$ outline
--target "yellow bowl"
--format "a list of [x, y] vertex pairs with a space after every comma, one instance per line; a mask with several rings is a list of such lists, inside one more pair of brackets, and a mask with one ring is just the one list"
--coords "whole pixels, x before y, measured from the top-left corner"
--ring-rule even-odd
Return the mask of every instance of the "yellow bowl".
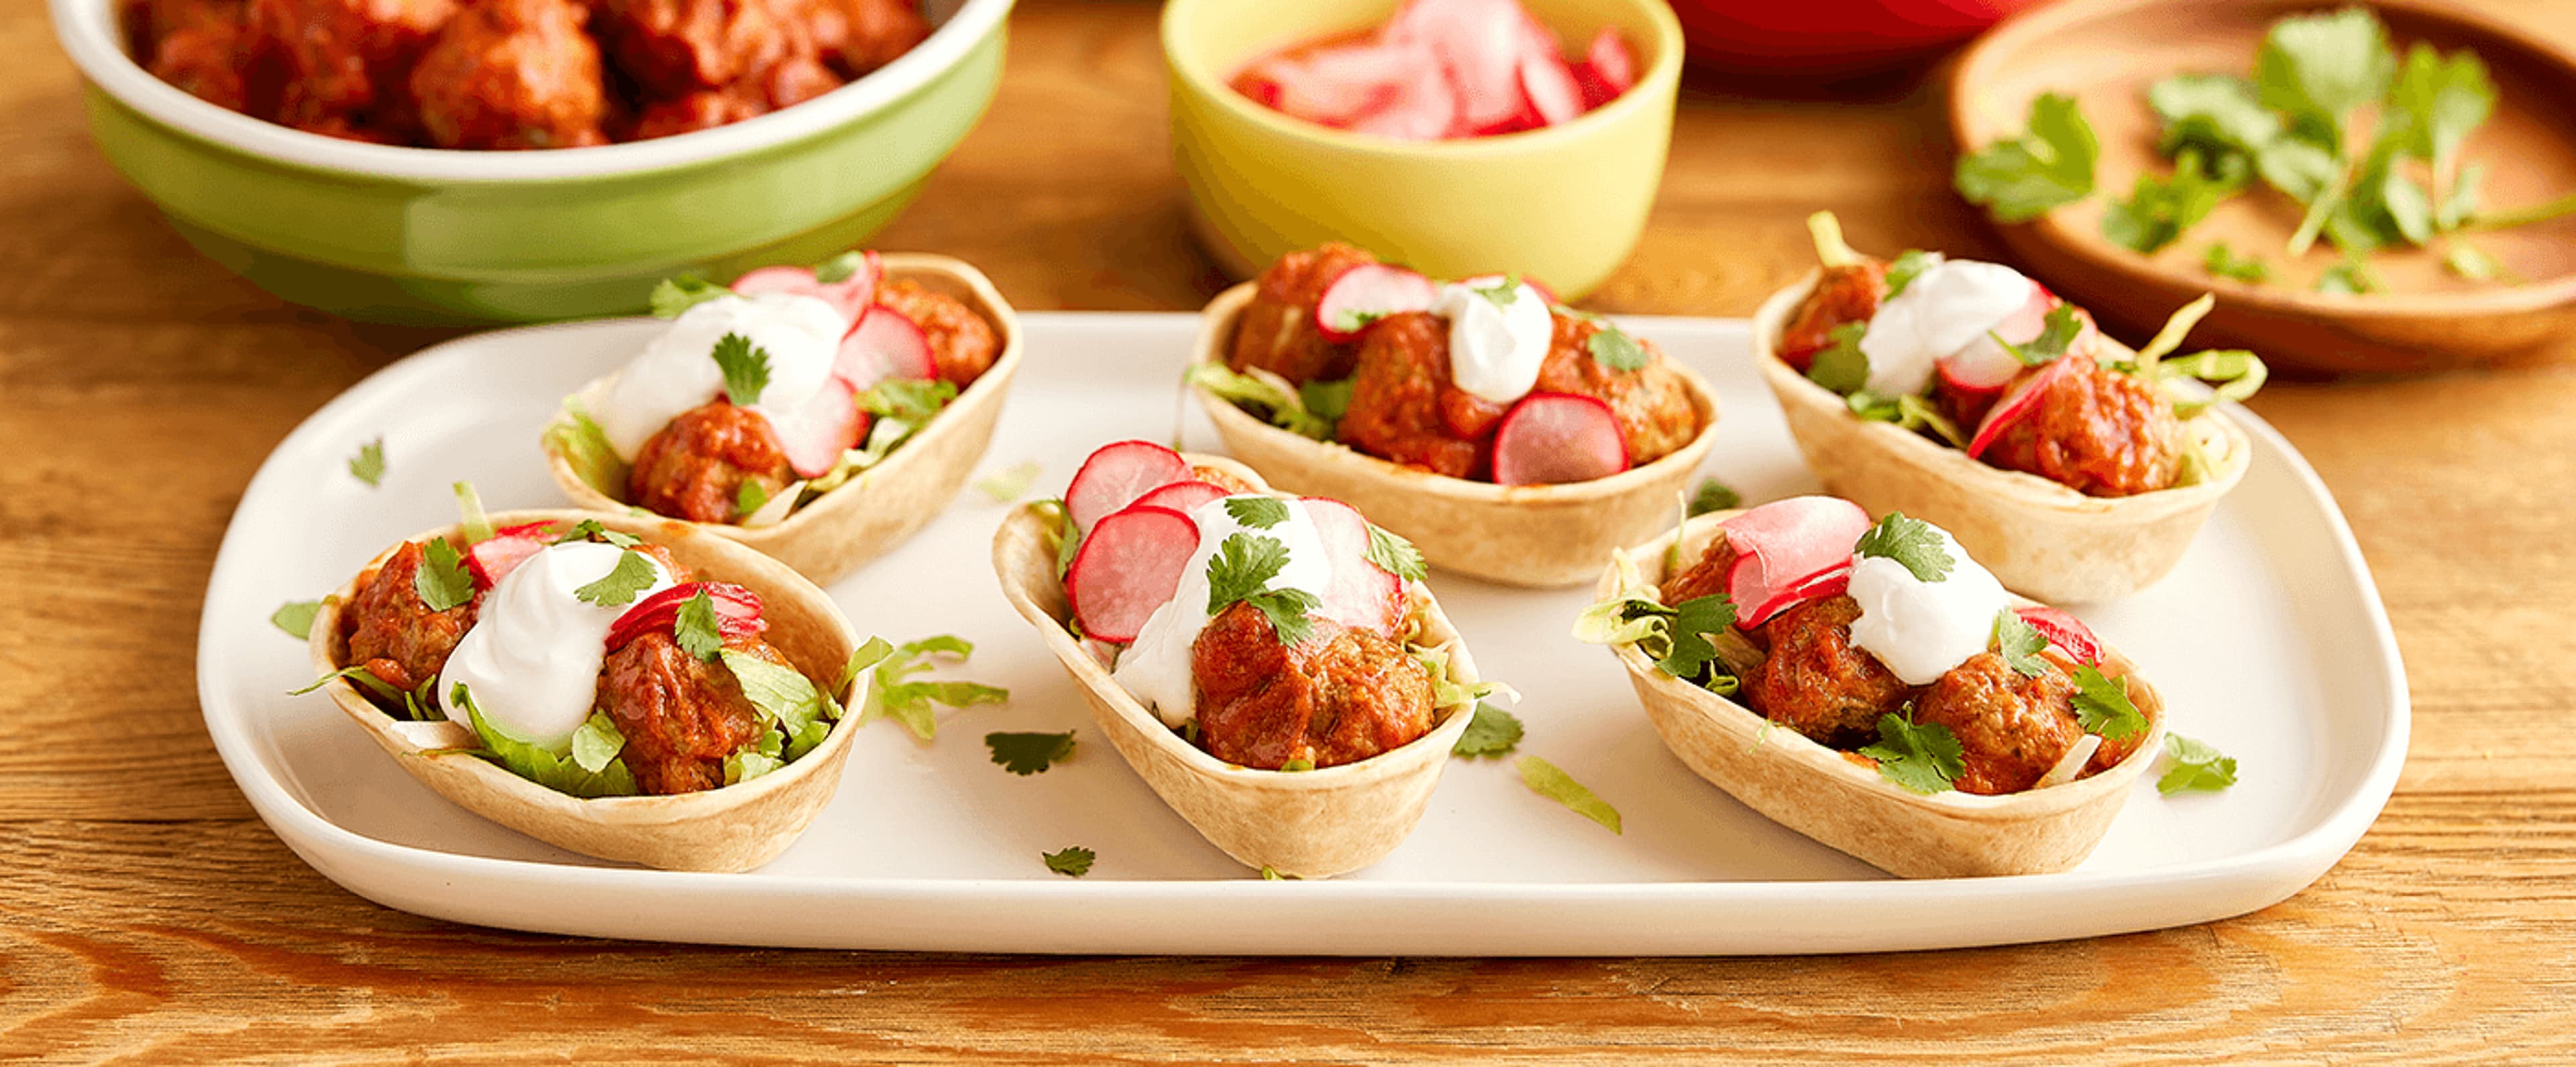
[[1191, 194], [1193, 226], [1202, 245], [1235, 277], [1249, 277], [1280, 254], [1334, 240], [1348, 241], [1439, 278], [1507, 271], [1538, 279], [1570, 300], [1595, 288], [1627, 257], [1641, 233], [1666, 161], [1682, 56], [1681, 28], [1664, 0], [1522, 0], [1531, 13], [1579, 49], [1604, 25], [1616, 26], [1637, 51], [1642, 75], [1631, 91], [1571, 123], [1524, 133], [1446, 141], [1404, 141], [1347, 133], [1274, 112], [1233, 91], [1225, 81], [1247, 62], [1283, 47], [1372, 28], [1391, 16], [1399, 0], [1169, 0], [1160, 27], [1171, 78], [1173, 141], [1177, 166]]

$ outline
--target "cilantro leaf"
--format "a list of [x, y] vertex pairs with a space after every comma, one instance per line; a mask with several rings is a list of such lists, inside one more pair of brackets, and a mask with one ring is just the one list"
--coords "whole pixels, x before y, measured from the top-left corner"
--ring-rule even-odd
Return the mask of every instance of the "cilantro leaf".
[[2164, 796], [2187, 791], [2222, 791], [2236, 783], [2237, 762], [2206, 743], [2177, 734], [2168, 733], [2163, 758], [2164, 769], [2156, 785]]
[[840, 253], [815, 265], [812, 270], [816, 281], [826, 285], [839, 283], [853, 277], [866, 263], [865, 253], [854, 250]]
[[2271, 272], [2269, 266], [2260, 258], [2253, 256], [2238, 257], [2225, 242], [2214, 242], [2205, 250], [2202, 262], [2205, 271], [2214, 276], [2223, 277], [2250, 284], [2260, 284], [2270, 280]]
[[1095, 852], [1087, 847], [1073, 846], [1056, 852], [1042, 853], [1042, 858], [1048, 870], [1061, 875], [1078, 878], [1088, 874], [1097, 858]]
[[2102, 233], [2115, 243], [2143, 254], [2153, 254], [2179, 239], [2184, 231], [2200, 222], [2223, 200], [2242, 190], [2248, 177], [2246, 164], [2238, 161], [2232, 174], [2224, 176], [2204, 166], [2203, 157], [2198, 148], [2185, 148], [2176, 159], [2173, 172], [2162, 180], [2149, 173], [2138, 176], [2129, 199], [2112, 201], [2102, 220]]
[[2081, 331], [2081, 322], [2073, 305], [2061, 302], [2051, 308], [2044, 318], [2042, 332], [2027, 342], [2016, 345], [1990, 330], [1988, 337], [2025, 366], [2043, 366], [2064, 355]]
[[1919, 580], [1925, 582], [1939, 582], [1947, 577], [1955, 563], [1945, 545], [1944, 538], [1926, 522], [1908, 517], [1899, 512], [1891, 512], [1860, 538], [1855, 547], [1855, 556], [1891, 559], [1903, 566]]
[[305, 602], [286, 602], [270, 618], [272, 624], [289, 635], [301, 639], [309, 639], [311, 626], [323, 604], [322, 600]]
[[1289, 514], [1286, 504], [1277, 498], [1257, 495], [1240, 495], [1226, 499], [1223, 506], [1226, 512], [1240, 524], [1256, 529], [1271, 529], [1288, 520]]
[[1243, 533], [1229, 535], [1207, 563], [1210, 591], [1207, 612], [1212, 616], [1221, 612], [1229, 605], [1258, 593], [1283, 570], [1290, 556], [1284, 543], [1275, 538]]
[[1025, 732], [1021, 733], [989, 732], [984, 739], [991, 753], [991, 761], [1016, 775], [1026, 776], [1046, 771], [1056, 761], [1068, 758], [1074, 750], [1075, 736], [1072, 730], [1060, 733]]
[[2443, 259], [2444, 267], [2454, 275], [2467, 280], [2491, 280], [2510, 273], [2500, 260], [2478, 247], [2455, 238], [2451, 240]]
[[757, 479], [745, 478], [738, 486], [735, 503], [737, 517], [747, 517], [757, 512], [769, 502], [769, 492]]
[[1520, 278], [1516, 275], [1505, 275], [1493, 285], [1484, 287], [1471, 287], [1471, 291], [1500, 307], [1509, 307], [1519, 297]]
[[2041, 677], [2050, 670], [2050, 664], [2039, 654], [2049, 646], [2048, 638], [2013, 610], [2008, 608], [1997, 614], [1994, 629], [1994, 641], [2001, 657], [2012, 670], [2026, 677]]
[[1028, 492], [1042, 471], [1041, 465], [1033, 460], [1024, 460], [994, 473], [974, 483], [976, 489], [998, 504], [1009, 504]]
[[650, 295], [650, 305], [653, 316], [665, 319], [673, 319], [700, 303], [730, 294], [730, 289], [698, 276], [680, 276], [665, 279], [658, 283]]
[[1741, 493], [1711, 476], [1701, 479], [1686, 509], [1688, 517], [1695, 517], [1717, 511], [1728, 510], [1740, 507], [1743, 501]]
[[1954, 186], [1966, 200], [1986, 207], [1997, 222], [2025, 222], [2061, 205], [2079, 200], [2093, 193], [2099, 147], [2094, 132], [2072, 97], [2051, 93], [2032, 100], [2026, 134], [1996, 141], [1959, 159], [1954, 174]]
[[1555, 765], [1536, 756], [1522, 756], [1514, 763], [1525, 785], [1542, 796], [1552, 800], [1618, 834], [1624, 834], [1620, 813], [1616, 809]]
[[596, 770], [585, 769], [575, 757], [559, 755], [546, 749], [508, 737], [489, 727], [483, 720], [467, 686], [460, 682], [452, 686], [447, 703], [466, 712], [466, 724], [481, 740], [484, 747], [477, 754], [532, 782], [571, 796], [582, 798], [637, 795], [640, 791], [629, 769], [618, 759], [610, 758]]
[[1586, 350], [1597, 363], [1616, 371], [1635, 371], [1647, 364], [1649, 357], [1645, 349], [1635, 340], [1618, 327], [1605, 321], [1586, 341]]
[[1369, 542], [1364, 558], [1380, 569], [1400, 579], [1423, 582], [1427, 576], [1426, 565], [1418, 549], [1407, 539], [1372, 523], [1369, 527]]
[[723, 638], [710, 594], [702, 587], [680, 605], [674, 617], [674, 636], [677, 644], [686, 652], [704, 662], [716, 662], [723, 647]]
[[1864, 388], [1870, 373], [1869, 361], [1858, 345], [1867, 330], [1867, 322], [1857, 321], [1839, 324], [1829, 331], [1829, 346], [1813, 354], [1806, 376], [1819, 385], [1838, 394], [1847, 396]]
[[2343, 119], [2356, 109], [2379, 101], [2386, 92], [2397, 63], [2379, 19], [2369, 9], [2356, 6], [2318, 15], [2285, 18], [2271, 26], [2257, 53], [2257, 89], [2261, 104], [2289, 114], [2295, 123], [2341, 136]]
[[[973, 644], [959, 637], [941, 635], [909, 642], [885, 652], [875, 666], [863, 721], [882, 717], [897, 720], [923, 742], [935, 739], [937, 727], [935, 707], [961, 708], [1007, 702], [1010, 692], [1005, 688], [964, 681], [912, 681], [911, 677], [934, 668], [930, 657], [945, 656], [962, 663], [971, 658]], [[862, 652], [873, 650], [879, 642], [872, 641]]]
[[2078, 690], [2074, 697], [2074, 707], [2081, 726], [2086, 732], [2098, 734], [2109, 740], [2124, 740], [2137, 736], [2148, 728], [2147, 719], [2130, 700], [2124, 681], [2111, 679], [2093, 665], [2079, 665], [2074, 675]]
[[423, 562], [414, 574], [414, 591], [431, 611], [445, 611], [464, 604], [473, 598], [475, 582], [456, 547], [443, 538], [432, 538], [423, 544]]
[[1293, 646], [1303, 642], [1312, 635], [1313, 623], [1310, 614], [1322, 606], [1320, 600], [1312, 594], [1300, 589], [1269, 589], [1244, 597], [1243, 601], [1260, 611], [1271, 625], [1278, 640], [1284, 645]]
[[1711, 661], [1719, 657], [1708, 636], [1725, 632], [1736, 620], [1738, 610], [1726, 594], [1717, 593], [1688, 600], [1674, 606], [1674, 615], [1669, 624], [1670, 649], [1657, 663], [1658, 668], [1680, 679], [1697, 679]]
[[2170, 158], [2188, 149], [2196, 149], [2215, 164], [2231, 156], [2249, 162], [2284, 133], [2280, 117], [2262, 105], [2257, 87], [2250, 80], [2230, 74], [2181, 74], [2158, 81], [2149, 87], [2146, 100], [2164, 125], [2157, 151]]
[[1475, 708], [1471, 720], [1452, 749], [1452, 755], [1465, 757], [1496, 756], [1507, 754], [1515, 748], [1523, 736], [1524, 727], [1514, 715], [1480, 702]]
[[602, 772], [621, 753], [626, 741], [612, 718], [603, 712], [595, 711], [590, 717], [572, 733], [570, 754], [573, 762], [585, 772], [595, 774]]
[[2358, 295], [2381, 291], [2384, 287], [2377, 274], [2365, 261], [2357, 258], [2349, 258], [2321, 274], [2315, 286], [2317, 292], [2333, 294]]
[[1890, 264], [1884, 274], [1884, 291], [1881, 302], [1894, 299], [1906, 289], [1914, 279], [1942, 261], [1941, 254], [1917, 249], [1908, 249], [1901, 252]]
[[594, 519], [582, 519], [552, 543], [557, 544], [585, 541], [595, 541], [623, 548], [633, 548], [642, 544], [641, 538], [607, 529]]
[[632, 551], [622, 551], [612, 569], [600, 578], [575, 589], [575, 596], [582, 601], [604, 607], [629, 605], [654, 582], [657, 572], [650, 560], [640, 553]]
[[384, 447], [384, 438], [380, 436], [374, 440], [362, 445], [356, 455], [348, 461], [347, 468], [354, 477], [371, 487], [379, 487], [387, 468]]
[[1963, 746], [1951, 729], [1939, 724], [1916, 725], [1896, 713], [1886, 713], [1878, 720], [1879, 741], [1858, 751], [1876, 762], [1881, 776], [1910, 791], [1927, 795], [1950, 791], [1957, 776], [1964, 773]]
[[736, 333], [726, 333], [714, 344], [711, 355], [721, 371], [727, 396], [734, 405], [744, 407], [756, 405], [770, 380], [770, 360], [765, 350], [752, 345], [748, 338]]

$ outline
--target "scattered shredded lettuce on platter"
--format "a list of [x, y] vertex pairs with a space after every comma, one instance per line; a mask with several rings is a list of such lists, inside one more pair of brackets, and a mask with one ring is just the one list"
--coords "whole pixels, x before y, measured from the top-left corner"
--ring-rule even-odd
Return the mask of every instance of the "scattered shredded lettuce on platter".
[[311, 626], [325, 601], [286, 602], [271, 615], [270, 620], [279, 630], [299, 639], [309, 639]]
[[998, 504], [1010, 504], [1028, 492], [1042, 472], [1042, 465], [1034, 460], [1025, 460], [987, 475], [973, 484], [976, 489]]
[[936, 707], [963, 708], [1007, 702], [1010, 693], [1005, 688], [964, 681], [913, 681], [909, 678], [932, 669], [940, 657], [962, 665], [972, 656], [973, 644], [956, 636], [940, 635], [882, 649], [883, 641], [874, 639], [853, 658], [852, 677], [858, 669], [872, 669], [861, 664], [862, 657], [873, 655], [873, 681], [861, 714], [861, 723], [888, 717], [902, 724], [922, 742], [934, 740], [937, 732]]
[[1531, 790], [1608, 829], [1615, 834], [1624, 834], [1621, 816], [1617, 809], [1553, 764], [1536, 756], [1522, 756], [1514, 763], [1523, 781]]

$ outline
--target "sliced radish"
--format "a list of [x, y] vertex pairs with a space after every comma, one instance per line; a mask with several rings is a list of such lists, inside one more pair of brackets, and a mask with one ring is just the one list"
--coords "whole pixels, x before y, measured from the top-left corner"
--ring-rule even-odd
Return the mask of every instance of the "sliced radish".
[[1328, 125], [1344, 126], [1384, 107], [1404, 92], [1424, 68], [1438, 69], [1438, 58], [1425, 46], [1365, 44], [1317, 49], [1294, 57], [1276, 57], [1256, 64], [1237, 79], [1238, 90], [1259, 99], [1266, 93], [1272, 107], [1292, 116]]
[[869, 307], [842, 341], [835, 360], [834, 375], [849, 383], [856, 390], [862, 391], [887, 378], [926, 380], [938, 376], [927, 334], [905, 314], [882, 304]]
[[756, 268], [737, 277], [729, 287], [735, 293], [746, 296], [768, 293], [782, 293], [819, 296], [821, 287], [810, 268], [783, 265]]
[[1332, 579], [1317, 614], [1345, 627], [1393, 637], [1403, 606], [1403, 580], [1369, 561], [1370, 525], [1352, 505], [1326, 498], [1309, 497], [1302, 500], [1329, 557]]
[[1137, 499], [1130, 507], [1160, 507], [1188, 514], [1204, 504], [1233, 494], [1232, 490], [1204, 481], [1185, 481], [1162, 486]]
[[1533, 393], [1523, 398], [1503, 417], [1494, 440], [1494, 470], [1496, 482], [1503, 485], [1559, 484], [1599, 479], [1629, 469], [1629, 454], [1614, 412], [1599, 399], [1571, 394]]
[[644, 598], [614, 620], [606, 636], [606, 649], [613, 653], [643, 633], [672, 628], [680, 608], [699, 593], [706, 592], [712, 604], [719, 633], [730, 638], [764, 633], [768, 626], [763, 616], [764, 605], [757, 593], [745, 587], [723, 582], [683, 582]]
[[2041, 606], [2018, 609], [2017, 615], [2044, 636], [2051, 645], [2063, 651], [2077, 662], [2090, 665], [2099, 665], [2102, 653], [2099, 641], [2086, 625], [2071, 614], [2059, 608]]
[[851, 324], [849, 329], [854, 332], [859, 328], [875, 300], [883, 274], [881, 259], [873, 249], [861, 252], [861, 263], [850, 276], [838, 282], [825, 283], [817, 282], [816, 295], [833, 304]]
[[1587, 49], [1584, 64], [1610, 91], [1613, 98], [1633, 88], [1637, 79], [1636, 57], [1617, 28], [1606, 26], [1597, 32]]
[[[548, 545], [548, 541], [532, 535], [528, 526], [519, 526], [496, 534], [468, 548], [465, 554], [467, 564], [481, 588], [490, 588], [509, 572]], [[541, 529], [550, 524], [530, 524]]]
[[1855, 543], [1873, 525], [1867, 511], [1850, 501], [1827, 496], [1801, 496], [1765, 504], [1726, 519], [1720, 526], [1737, 558], [1727, 578], [1727, 592], [1739, 609], [1739, 624], [1748, 627], [1762, 624], [1778, 612], [1818, 593], [1832, 573], [1848, 568]]
[[1065, 497], [1068, 512], [1079, 530], [1090, 531], [1098, 522], [1125, 509], [1149, 493], [1175, 483], [1196, 480], [1187, 461], [1171, 449], [1150, 442], [1131, 440], [1102, 446], [1086, 459], [1070, 482]]
[[1381, 29], [1380, 40], [1398, 43], [1419, 42], [1428, 44], [1437, 55], [1457, 93], [1461, 124], [1468, 130], [1482, 129], [1512, 119], [1524, 107], [1517, 72], [1526, 17], [1515, 0], [1412, 0]]
[[[2016, 346], [2029, 344], [2044, 332], [2047, 317], [2061, 302], [2034, 281], [2028, 301], [1987, 334], [1981, 334], [1960, 351], [1939, 359], [1937, 367], [1943, 378], [1957, 388], [1971, 392], [1992, 392], [2002, 390], [2025, 365], [1996, 341], [1996, 336]], [[2078, 309], [2079, 332], [2066, 351], [2081, 351], [2090, 344], [2087, 335], [2096, 331], [2090, 316]]]
[[1437, 285], [1419, 273], [1389, 264], [1367, 263], [1346, 270], [1324, 290], [1316, 305], [1315, 322], [1325, 338], [1338, 342], [1352, 340], [1378, 319], [1398, 313], [1428, 310], [1439, 293]]
[[1847, 562], [1807, 577], [1779, 590], [1741, 617], [1740, 622], [1745, 627], [1757, 626], [1792, 608], [1810, 601], [1843, 595], [1848, 589], [1851, 568]]
[[542, 520], [496, 529], [494, 537], [525, 537], [545, 539], [551, 541], [559, 524], [553, 520]]
[[858, 444], [870, 418], [857, 407], [855, 389], [838, 376], [825, 379], [820, 388], [804, 403], [786, 411], [761, 405], [753, 408], [768, 420], [780, 439], [791, 467], [803, 478], [821, 477], [839, 463], [843, 452]]
[[1074, 617], [1091, 637], [1114, 642], [1132, 642], [1155, 610], [1172, 599], [1198, 542], [1198, 528], [1188, 516], [1165, 508], [1133, 508], [1104, 517], [1086, 535], [1065, 579]]
[[1444, 69], [1425, 51], [1419, 63], [1402, 81], [1389, 85], [1389, 91], [1379, 102], [1341, 125], [1352, 132], [1403, 140], [1437, 140], [1459, 133], [1463, 125], [1461, 101], [1455, 85], [1444, 73]]
[[2076, 357], [2061, 357], [2044, 366], [2023, 374], [2007, 388], [2003, 396], [1988, 412], [1977, 428], [1966, 451], [1971, 458], [1980, 457], [2006, 429], [2028, 416], [2048, 389], [2075, 369]]
[[1586, 109], [1581, 88], [1559, 52], [1559, 45], [1554, 33], [1541, 24], [1525, 19], [1521, 52], [1517, 64], [1517, 79], [1529, 109], [1543, 126], [1568, 122], [1581, 116]]

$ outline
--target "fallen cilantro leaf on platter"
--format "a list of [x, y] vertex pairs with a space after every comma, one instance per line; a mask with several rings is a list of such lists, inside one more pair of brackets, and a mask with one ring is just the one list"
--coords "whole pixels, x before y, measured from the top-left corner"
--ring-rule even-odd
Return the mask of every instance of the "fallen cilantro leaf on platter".
[[1094, 851], [1083, 846], [1072, 846], [1056, 852], [1041, 853], [1046, 868], [1057, 874], [1078, 878], [1084, 876], [1091, 870], [1096, 858]]
[[1734, 509], [1742, 505], [1741, 493], [1713, 477], [1701, 479], [1686, 510], [1689, 517], [1695, 517], [1717, 511]]
[[309, 639], [311, 626], [324, 602], [320, 601], [286, 602], [270, 618], [272, 624], [289, 635], [301, 639]]
[[1048, 770], [1055, 762], [1069, 758], [1075, 747], [1074, 731], [1059, 733], [1027, 732], [995, 732], [986, 734], [984, 740], [991, 754], [991, 762], [1004, 768], [1014, 775], [1027, 776]]
[[2162, 760], [2163, 769], [2157, 783], [2158, 792], [2167, 796], [2182, 792], [2212, 792], [2225, 790], [2236, 783], [2237, 761], [2204, 742], [2177, 734], [2168, 733]]
[[387, 468], [383, 436], [362, 445], [357, 454], [348, 461], [347, 468], [351, 475], [371, 487], [379, 487]]

